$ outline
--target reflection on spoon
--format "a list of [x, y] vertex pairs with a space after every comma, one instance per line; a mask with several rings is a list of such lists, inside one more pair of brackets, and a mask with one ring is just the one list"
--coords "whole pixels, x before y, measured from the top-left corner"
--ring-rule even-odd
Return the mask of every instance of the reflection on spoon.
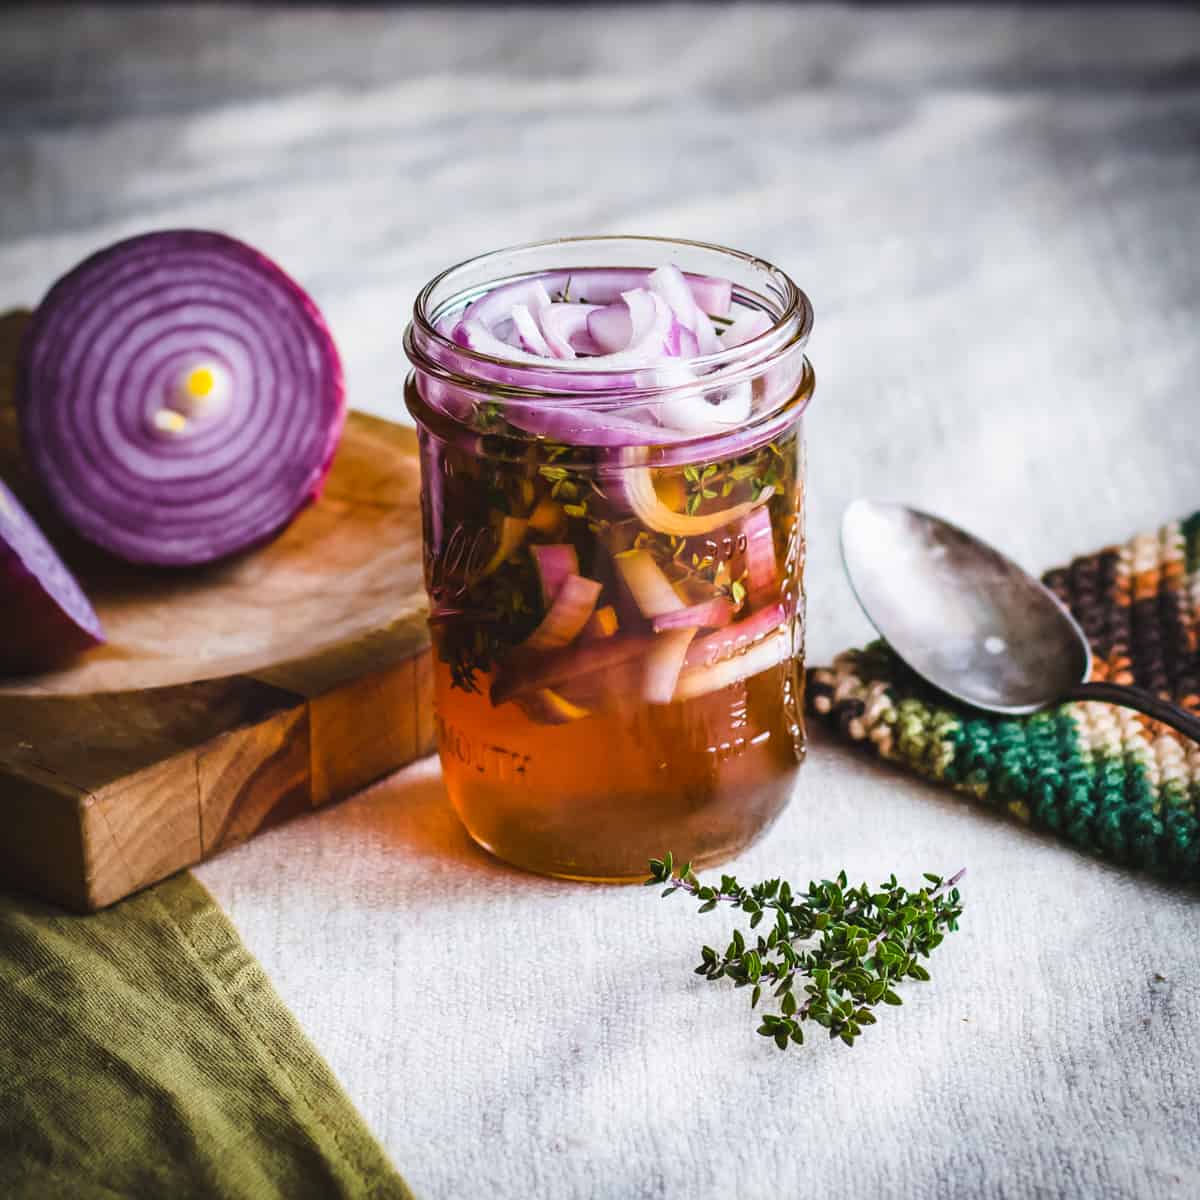
[[1091, 670], [1091, 650], [1081, 627], [1052, 592], [1000, 552], [950, 523], [907, 507], [863, 498], [851, 503], [843, 516], [841, 536], [843, 560], [855, 594], [869, 619], [903, 661], [931, 684], [961, 702], [986, 711], [1022, 716], [1068, 700], [1103, 701], [1133, 708], [1200, 742], [1200, 719], [1171, 702], [1129, 685], [1086, 681]]

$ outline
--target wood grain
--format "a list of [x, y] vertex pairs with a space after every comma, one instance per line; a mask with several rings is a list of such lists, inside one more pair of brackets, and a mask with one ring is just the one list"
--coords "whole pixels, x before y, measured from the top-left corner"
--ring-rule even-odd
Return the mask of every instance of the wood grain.
[[9, 832], [0, 842], [0, 883], [9, 882], [84, 911], [100, 907], [293, 815], [340, 798], [432, 748], [432, 685], [421, 571], [418, 465], [413, 431], [371, 417], [352, 413], [324, 495], [272, 543], [238, 559], [197, 571], [171, 572], [129, 567], [80, 542], [51, 512], [22, 464], [11, 398], [12, 358], [27, 314], [0, 317], [0, 474], [19, 492], [80, 577], [103, 622], [110, 641], [66, 669], [36, 677], [0, 681], [0, 814]]

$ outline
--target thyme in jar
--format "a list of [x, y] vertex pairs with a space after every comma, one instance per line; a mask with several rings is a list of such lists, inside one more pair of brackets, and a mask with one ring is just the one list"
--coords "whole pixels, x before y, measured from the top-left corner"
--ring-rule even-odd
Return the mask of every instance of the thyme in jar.
[[467, 587], [457, 599], [453, 610], [443, 610], [437, 621], [439, 632], [437, 640], [440, 659], [450, 667], [452, 686], [468, 692], [480, 692], [477, 674], [491, 674], [513, 646], [529, 635], [540, 619], [536, 574], [528, 553], [522, 551], [485, 578]]
[[757, 500], [768, 487], [777, 488], [781, 483], [786, 462], [785, 452], [773, 441], [758, 449], [751, 457], [724, 460], [710, 464], [685, 467], [683, 473], [687, 497], [686, 510], [693, 516], [707, 500], [727, 499], [740, 484], [749, 484], [751, 499]]

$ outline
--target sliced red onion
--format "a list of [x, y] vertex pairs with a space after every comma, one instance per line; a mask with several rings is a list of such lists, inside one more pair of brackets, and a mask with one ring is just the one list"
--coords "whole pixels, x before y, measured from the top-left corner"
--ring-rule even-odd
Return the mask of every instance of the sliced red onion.
[[72, 525], [89, 540], [130, 561], [162, 565], [195, 565], [224, 557], [270, 538], [320, 493], [344, 424], [345, 406], [342, 371], [332, 338], [313, 301], [278, 266], [249, 246], [218, 233], [169, 230], [133, 238], [100, 251], [57, 282], [35, 312], [26, 341], [18, 400], [27, 452], [55, 503]]
[[722, 348], [715, 328], [709, 317], [703, 311], [697, 311], [696, 315], [695, 334], [700, 353], [706, 355], [718, 353]]
[[696, 632], [694, 628], [672, 630], [657, 636], [646, 658], [642, 695], [647, 702], [653, 704], [669, 704], [674, 697], [686, 655]]
[[539, 313], [540, 324], [550, 351], [556, 358], [572, 359], [577, 356], [570, 339], [589, 333], [588, 315], [597, 310], [596, 306], [576, 303], [558, 303], [546, 306]]
[[[532, 278], [526, 277], [495, 287], [469, 305], [459, 314], [462, 320], [479, 320], [490, 328], [508, 316], [514, 304], [525, 304], [535, 312], [543, 305], [551, 302], [551, 293], [557, 295], [568, 289], [572, 302], [585, 301], [592, 304], [606, 305], [618, 300], [624, 291], [647, 288], [651, 270], [647, 268], [580, 268], [546, 272]], [[731, 281], [686, 273], [685, 278], [697, 304], [705, 311], [715, 316], [727, 315], [731, 302], [732, 288]]]
[[567, 542], [562, 544], [534, 545], [530, 548], [538, 575], [544, 608], [548, 610], [555, 600], [565, 580], [570, 576], [579, 574], [579, 563], [575, 547]]
[[658, 268], [650, 273], [647, 282], [647, 287], [664, 300], [681, 323], [689, 329], [695, 331], [697, 322], [698, 307], [690, 287], [679, 269], [671, 263]]
[[698, 308], [711, 316], [724, 317], [730, 313], [732, 301], [732, 284], [730, 280], [716, 277], [686, 274], [685, 278]]
[[532, 278], [527, 278], [492, 289], [468, 306], [461, 314], [460, 321], [478, 321], [488, 329], [510, 315], [516, 305], [522, 305], [536, 312], [552, 302], [547, 288], [557, 288], [558, 273], [554, 272]]
[[689, 648], [673, 697], [679, 701], [707, 694], [758, 674], [792, 658], [792, 639], [783, 606], [777, 603], [719, 631], [694, 641]]
[[676, 320], [672, 325], [666, 344], [667, 352], [672, 356], [686, 359], [696, 357], [700, 352], [699, 340], [695, 334]]
[[[472, 351], [505, 361], [546, 369], [549, 365], [561, 370], [569, 365], [597, 373], [615, 369], [627, 369], [643, 367], [662, 357], [673, 320], [671, 311], [660, 298], [650, 293], [633, 292], [629, 303], [633, 324], [633, 339], [622, 351], [580, 360], [552, 359], [510, 346], [477, 319], [464, 319], [453, 328], [452, 340]], [[578, 379], [578, 387], [604, 389], [625, 386], [629, 381], [597, 374], [592, 377]], [[512, 370], [488, 370], [487, 376], [519, 387], [532, 381], [526, 373]], [[553, 305], [554, 309], [585, 306]]]
[[[705, 514], [676, 513], [661, 501], [655, 489], [652, 474], [648, 468], [628, 464], [612, 472], [612, 477], [632, 511], [646, 526], [659, 532], [681, 537], [702, 536], [744, 519], [758, 506], [765, 503], [773, 493], [773, 488], [765, 488], [756, 500], [743, 502], [718, 511]], [[640, 447], [628, 447], [621, 453], [625, 463], [632, 463], [644, 456]]]
[[734, 616], [734, 606], [727, 596], [718, 596], [654, 617], [653, 628], [656, 633], [677, 629], [721, 628], [729, 624]]
[[785, 612], [782, 604], [775, 603], [696, 641], [689, 650], [686, 667], [711, 666], [723, 661], [737, 657], [752, 645], [768, 637], [785, 624]]
[[611, 447], [643, 446], [657, 440], [656, 435], [661, 432], [651, 416], [645, 414], [645, 421], [634, 420], [629, 414], [621, 416], [577, 407], [511, 401], [505, 411], [505, 417], [513, 425], [531, 434], [565, 444]]
[[632, 549], [614, 555], [614, 561], [620, 576], [642, 615], [647, 618], [654, 618], [681, 610], [686, 606], [671, 582], [650, 553], [643, 549]]
[[516, 345], [527, 352], [547, 358], [552, 357], [553, 353], [537, 321], [526, 305], [514, 305], [512, 312], [512, 323], [518, 339]]
[[452, 336], [456, 343], [475, 352], [493, 357], [545, 367], [546, 357], [529, 350], [524, 345], [525, 339], [516, 315], [521, 306], [513, 310], [513, 323], [521, 337], [522, 344], [520, 348], [512, 346], [499, 338], [479, 320], [465, 319], [455, 326]]
[[765, 312], [758, 310], [749, 310], [738, 315], [719, 337], [722, 348], [727, 349], [739, 346], [765, 333], [771, 328], [772, 322]]
[[568, 645], [577, 637], [592, 615], [601, 591], [601, 585], [596, 581], [577, 575], [570, 575], [563, 581], [551, 606], [540, 624], [521, 645], [520, 650], [539, 653], [560, 649]]
[[633, 333], [633, 324], [629, 305], [623, 300], [604, 306], [592, 307], [588, 317], [588, 330], [592, 338], [605, 354], [617, 352], [626, 348], [632, 339]]
[[653, 643], [652, 636], [618, 636], [576, 644], [559, 651], [543, 655], [529, 656], [515, 653], [500, 668], [490, 690], [490, 699], [494, 706], [518, 696], [526, 695], [544, 688], [559, 688], [578, 678], [597, 672], [612, 670], [644, 655]]
[[659, 418], [664, 425], [690, 433], [717, 433], [738, 428], [748, 419], [752, 405], [752, 386], [748, 382], [735, 385], [724, 392], [707, 392], [698, 387], [673, 396], [659, 405]]
[[741, 532], [745, 540], [746, 578], [747, 599], [753, 608], [778, 598], [779, 589], [773, 529], [769, 510], [764, 506], [755, 510], [743, 520]]
[[62, 664], [80, 652], [105, 640], [98, 618], [79, 585], [31, 517], [8, 488], [0, 480], [0, 671], [36, 672]]

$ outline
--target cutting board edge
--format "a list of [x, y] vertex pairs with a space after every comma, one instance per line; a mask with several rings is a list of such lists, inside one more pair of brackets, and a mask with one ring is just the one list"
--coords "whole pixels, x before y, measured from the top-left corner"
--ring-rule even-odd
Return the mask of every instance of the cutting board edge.
[[0, 882], [84, 913], [99, 910], [182, 869], [212, 857], [280, 821], [334, 803], [433, 751], [431, 650], [425, 644], [404, 659], [283, 708], [166, 757], [122, 779], [90, 792], [38, 769], [0, 770], [0, 788], [8, 818], [38, 816], [41, 837], [8, 838], [0, 852]]

